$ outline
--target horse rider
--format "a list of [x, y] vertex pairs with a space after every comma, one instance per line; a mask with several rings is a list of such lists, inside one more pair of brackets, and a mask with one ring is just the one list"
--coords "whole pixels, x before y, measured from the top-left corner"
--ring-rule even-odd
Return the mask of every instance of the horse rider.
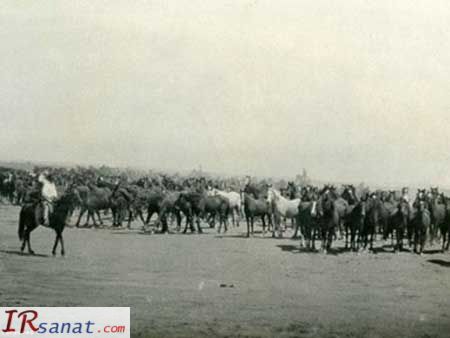
[[43, 226], [49, 226], [50, 221], [49, 218], [50, 214], [53, 210], [53, 202], [57, 199], [58, 195], [57, 191], [56, 186], [51, 175], [45, 171], [39, 175], [38, 180], [42, 185], [41, 194], [43, 209]]
[[408, 203], [409, 205], [410, 203], [409, 191], [408, 187], [403, 187], [402, 189], [402, 193], [401, 200], [402, 200]]

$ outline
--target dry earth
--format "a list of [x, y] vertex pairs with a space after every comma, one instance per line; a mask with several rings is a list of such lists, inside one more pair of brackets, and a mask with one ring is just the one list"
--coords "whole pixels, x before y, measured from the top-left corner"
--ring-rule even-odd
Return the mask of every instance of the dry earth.
[[67, 228], [64, 234], [67, 254], [64, 258], [50, 256], [54, 235], [49, 229], [39, 228], [32, 235], [32, 245], [38, 256], [20, 255], [17, 234], [18, 207], [0, 205], [0, 305], [5, 306], [131, 306], [132, 336], [139, 337], [428, 337], [450, 337], [450, 255], [430, 250], [423, 257], [406, 252], [397, 255], [380, 248], [376, 254], [355, 254], [338, 250], [328, 255], [300, 252], [297, 240], [264, 238], [260, 233], [249, 239], [243, 238], [244, 227], [232, 228], [226, 236], [218, 236], [214, 230], [207, 229], [204, 235], [147, 235], [140, 232], [138, 223], [133, 223], [133, 230], [91, 229]]

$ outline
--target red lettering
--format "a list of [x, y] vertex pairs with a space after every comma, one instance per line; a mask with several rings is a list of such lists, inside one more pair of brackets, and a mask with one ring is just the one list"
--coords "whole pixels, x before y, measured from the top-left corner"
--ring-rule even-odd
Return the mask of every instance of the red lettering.
[[8, 314], [8, 319], [6, 328], [1, 330], [6, 333], [7, 332], [15, 332], [15, 329], [11, 327], [12, 325], [13, 314], [19, 312], [16, 310], [9, 310], [4, 312]]
[[[22, 323], [20, 333], [24, 333], [25, 329], [25, 325], [28, 324], [29, 328], [34, 331], [38, 331], [38, 327], [34, 326], [32, 322], [37, 319], [38, 315], [38, 314], [36, 311], [32, 310], [27, 310], [29, 311], [24, 311], [18, 314], [18, 318], [23, 317], [22, 319]], [[28, 319], [28, 314], [32, 314], [33, 316], [33, 318], [32, 319]]]

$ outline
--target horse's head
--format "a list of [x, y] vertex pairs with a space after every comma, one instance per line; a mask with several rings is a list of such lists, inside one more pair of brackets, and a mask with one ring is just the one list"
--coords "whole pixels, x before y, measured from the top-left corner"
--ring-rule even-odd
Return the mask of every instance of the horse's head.
[[77, 205], [81, 204], [82, 201], [79, 193], [77, 189], [72, 185], [68, 187], [64, 193], [54, 202], [55, 204], [55, 210], [62, 209], [70, 209]]
[[408, 202], [404, 200], [401, 200], [398, 205], [398, 210], [401, 215], [405, 217], [409, 216], [410, 210], [410, 206]]
[[366, 215], [367, 200], [362, 199], [358, 202], [357, 206], [359, 211], [359, 216], [361, 217], [365, 217]]
[[439, 188], [437, 187], [431, 187], [430, 190], [431, 195], [435, 197], [437, 197], [439, 194]]
[[343, 190], [344, 189], [341, 195], [341, 197], [347, 201], [350, 205], [355, 204], [356, 200], [355, 192], [352, 186], [343, 186]]
[[417, 207], [419, 212], [424, 212], [428, 210], [428, 204], [424, 199], [420, 199], [417, 204], [419, 206]]
[[273, 188], [269, 188], [267, 191], [266, 201], [269, 203], [273, 203], [276, 199], [276, 194], [274, 189]]
[[424, 189], [418, 189], [417, 194], [417, 199], [422, 200], [425, 198], [426, 194], [426, 190]]

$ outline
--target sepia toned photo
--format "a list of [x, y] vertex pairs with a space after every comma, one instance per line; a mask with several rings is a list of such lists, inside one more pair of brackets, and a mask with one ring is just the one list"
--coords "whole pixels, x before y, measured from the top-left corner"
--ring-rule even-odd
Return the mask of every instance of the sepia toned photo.
[[77, 337], [228, 338], [360, 338], [441, 338], [450, 337], [450, 1], [366, 0], [208, 0], [102, 0], [54, 1], [3, 0], [0, 4], [0, 282], [0, 337]]

